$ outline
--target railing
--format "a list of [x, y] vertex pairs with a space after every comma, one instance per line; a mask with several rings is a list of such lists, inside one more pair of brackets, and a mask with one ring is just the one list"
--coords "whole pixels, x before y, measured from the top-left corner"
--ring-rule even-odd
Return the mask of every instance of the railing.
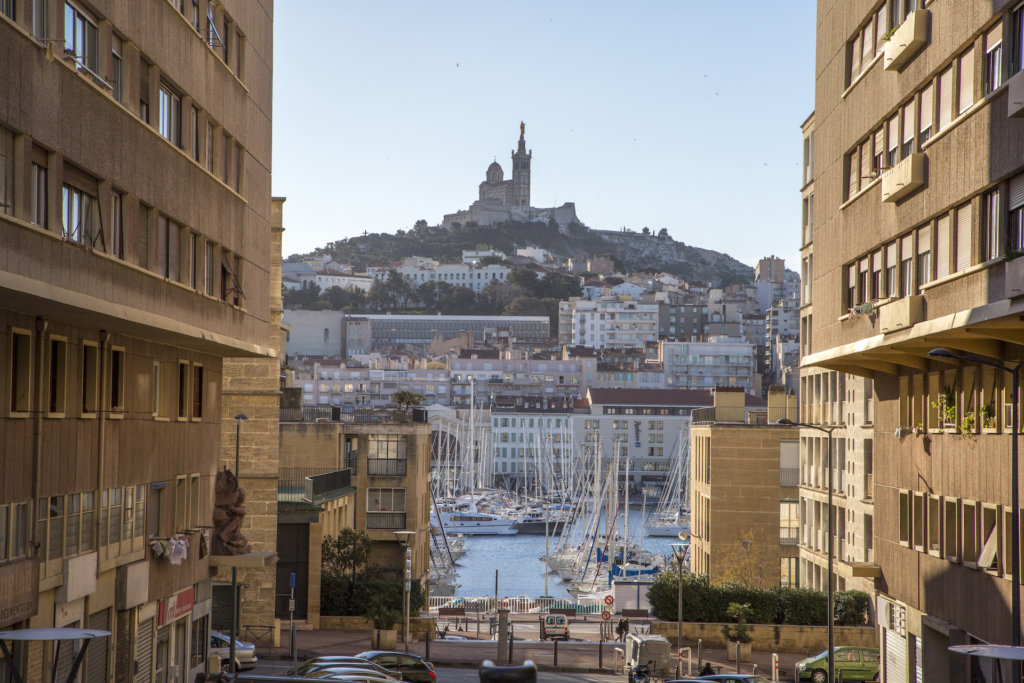
[[799, 486], [799, 468], [780, 468], [780, 486]]
[[287, 467], [280, 467], [278, 475], [278, 501], [287, 502], [302, 502], [307, 500], [306, 491], [307, 477], [331, 473], [335, 471], [335, 467], [317, 468]]
[[598, 615], [606, 608], [599, 598], [591, 600], [576, 601], [569, 599], [560, 599], [549, 597], [540, 597], [520, 596], [499, 598], [496, 604], [494, 596], [478, 597], [448, 597], [430, 596], [428, 610], [435, 613], [441, 608], [464, 608], [467, 614], [474, 612], [486, 612], [493, 611], [496, 605], [513, 613], [535, 613], [544, 612], [554, 609], [574, 609], [578, 615], [593, 614]]
[[367, 458], [367, 474], [371, 476], [405, 476], [407, 471], [407, 459], [389, 459]]
[[406, 528], [406, 512], [383, 512], [367, 511], [366, 528], [371, 529], [400, 530]]
[[780, 418], [795, 419], [795, 411], [786, 409], [785, 407], [768, 409], [764, 408], [749, 408], [745, 406], [720, 406], [718, 407], [699, 408], [692, 411], [692, 420], [694, 424], [701, 423], [733, 423], [755, 425], [761, 425], [776, 424]]
[[342, 469], [320, 474], [305, 477], [305, 495], [307, 500], [317, 504], [340, 497], [346, 490], [352, 488], [350, 469]]
[[300, 408], [288, 408], [280, 410], [279, 417], [281, 422], [301, 422], [308, 423], [327, 422], [361, 424], [400, 423], [428, 423], [427, 411], [417, 408], [408, 409], [398, 408], [374, 407], [359, 407], [347, 413], [341, 406], [304, 406]]
[[799, 542], [799, 530], [795, 528], [780, 528], [780, 540], [779, 538], [780, 545], [797, 545]]

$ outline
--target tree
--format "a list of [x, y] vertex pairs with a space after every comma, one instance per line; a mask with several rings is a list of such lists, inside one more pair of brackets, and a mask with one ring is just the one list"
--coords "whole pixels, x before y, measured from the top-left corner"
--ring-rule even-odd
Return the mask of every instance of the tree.
[[721, 630], [727, 641], [743, 643], [749, 643], [751, 640], [747, 625], [747, 620], [753, 615], [753, 611], [748, 603], [743, 603], [731, 602], [726, 611], [729, 616], [736, 620], [737, 624], [731, 624], [723, 625]]
[[447, 295], [451, 288], [450, 284], [443, 281], [430, 280], [421, 284], [416, 290], [416, 295], [427, 311], [438, 311], [440, 303]]
[[609, 286], [615, 286], [621, 284], [625, 281], [623, 278], [614, 276], [608, 276], [603, 279], [604, 283]]
[[329, 535], [324, 538], [321, 545], [322, 563], [321, 574], [327, 573], [337, 575], [348, 575], [355, 581], [358, 569], [366, 564], [372, 542], [369, 536], [364, 532], [349, 528], [342, 528], [337, 537]]
[[428, 228], [428, 222], [424, 219], [418, 219], [414, 224], [413, 229], [419, 231], [417, 230], [422, 230]]
[[495, 313], [503, 310], [515, 299], [525, 295], [520, 288], [498, 280], [493, 280], [480, 294], [477, 298], [477, 309], [482, 312]]
[[507, 275], [506, 282], [509, 284], [518, 287], [527, 296], [536, 296], [539, 282], [536, 271], [523, 268], [515, 268]]
[[473, 290], [464, 286], [453, 286], [448, 290], [443, 298], [439, 302], [439, 309], [442, 314], [470, 314], [475, 310], [477, 302], [477, 297]]
[[554, 298], [560, 300], [564, 300], [574, 297], [581, 297], [582, 289], [579, 278], [561, 273], [546, 273], [541, 279], [537, 289], [546, 298]]
[[650, 229], [646, 226], [645, 225], [642, 229], [642, 234], [646, 235], [650, 235], [651, 233]]
[[344, 289], [334, 285], [325, 292], [325, 298], [330, 303], [330, 307], [335, 310], [344, 310], [347, 312], [360, 312], [366, 307], [366, 295], [364, 291], [358, 288], [353, 287]]
[[400, 408], [405, 409], [411, 406], [415, 406], [421, 404], [424, 399], [423, 394], [405, 389], [393, 392], [391, 396], [392, 401], [399, 405]]
[[720, 569], [718, 573], [721, 583], [732, 583], [751, 588], [766, 588], [768, 568], [771, 564], [771, 557], [765, 545], [756, 543], [756, 536], [752, 528], [739, 533], [736, 539], [722, 547], [716, 564]]
[[519, 297], [514, 300], [502, 311], [502, 315], [529, 316], [539, 316], [544, 315], [549, 317], [550, 330], [557, 331], [558, 319], [558, 300], [553, 298], [540, 299], [535, 297]]
[[668, 233], [667, 228], [663, 227], [659, 230], [657, 237], [661, 239], [665, 239], [669, 238], [669, 234]]
[[285, 308], [292, 309], [300, 308], [303, 309], [312, 309], [320, 297], [320, 288], [316, 283], [311, 283], [307, 286], [295, 289], [287, 289], [283, 290], [283, 303]]

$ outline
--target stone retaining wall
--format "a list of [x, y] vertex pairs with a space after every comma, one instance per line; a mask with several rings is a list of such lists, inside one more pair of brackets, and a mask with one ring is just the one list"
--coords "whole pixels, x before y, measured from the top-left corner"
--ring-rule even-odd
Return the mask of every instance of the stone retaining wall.
[[[801, 652], [808, 651], [812, 654], [823, 651], [827, 648], [827, 628], [823, 626], [808, 626], [752, 624], [747, 627], [752, 637], [752, 649], [760, 651]], [[723, 624], [686, 622], [682, 626], [683, 646], [695, 646], [699, 638], [706, 647], [724, 648], [726, 644], [721, 631]], [[877, 628], [871, 626], [850, 627], [838, 625], [835, 629], [835, 644], [879, 648]], [[651, 632], [666, 636], [674, 645], [677, 635], [677, 624], [673, 622], [651, 622]]]

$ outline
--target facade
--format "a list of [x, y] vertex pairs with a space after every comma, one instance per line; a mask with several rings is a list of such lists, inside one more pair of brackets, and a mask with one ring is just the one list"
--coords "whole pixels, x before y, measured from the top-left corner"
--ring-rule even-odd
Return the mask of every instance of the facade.
[[760, 386], [755, 381], [755, 362], [754, 347], [750, 344], [732, 339], [725, 338], [704, 342], [679, 342], [661, 341], [658, 345], [658, 359], [662, 364], [666, 385], [681, 389], [711, 389], [717, 387], [740, 387], [751, 393], [759, 393]]
[[408, 257], [399, 264], [386, 268], [381, 267], [369, 268], [368, 273], [376, 280], [386, 280], [390, 270], [394, 270], [406, 279], [415, 288], [427, 282], [442, 282], [454, 286], [465, 286], [478, 294], [493, 282], [504, 282], [511, 270], [508, 266], [497, 264], [482, 265], [478, 262], [481, 257], [476, 257], [474, 262], [452, 263], [441, 263], [435, 260], [421, 257]]
[[555, 486], [563, 486], [574, 462], [575, 454], [572, 441], [574, 400], [570, 399], [551, 399], [541, 396], [497, 400], [491, 407], [490, 449], [493, 455], [493, 485], [511, 490], [550, 491]]
[[390, 395], [402, 388], [423, 394], [425, 403], [448, 405], [450, 401], [449, 371], [443, 365], [431, 363], [424, 367], [409, 367], [408, 362], [375, 364], [371, 367], [350, 367], [338, 360], [322, 359], [307, 362], [295, 370], [294, 380], [295, 386], [301, 389], [301, 406], [332, 406], [341, 408], [344, 412], [356, 407], [386, 407], [394, 405]]
[[1010, 2], [844, 2], [818, 1], [818, 28], [813, 157], [814, 212], [804, 229], [804, 268], [813, 253], [813, 310], [802, 309], [801, 325], [807, 330], [802, 366], [873, 379], [873, 562], [853, 571], [875, 578], [885, 681], [907, 680], [916, 671], [927, 681], [966, 681], [971, 677], [966, 660], [948, 652], [949, 645], [978, 642], [1007, 643], [1012, 632], [1013, 556], [1020, 549], [1014, 528], [1009, 424], [1013, 411], [1008, 373], [970, 359], [930, 358], [933, 348], [988, 358], [1012, 368], [1022, 359], [1024, 270], [1021, 210], [1024, 205], [1024, 144], [1016, 118], [1021, 112], [1021, 8]]
[[593, 378], [596, 365], [593, 359], [529, 358], [512, 359], [505, 354], [495, 353], [493, 358], [482, 357], [468, 349], [450, 362], [450, 375], [453, 399], [459, 404], [469, 399], [469, 382], [475, 383], [475, 393], [479, 400], [494, 396], [547, 396], [582, 397]]
[[[89, 680], [190, 680], [205, 667], [212, 608], [208, 527], [212, 524], [215, 476], [221, 466], [222, 388], [226, 358], [273, 358], [270, 298], [272, 1], [200, 0], [179, 11], [173, 3], [72, 2], [0, 2], [0, 37], [5, 64], [0, 83], [6, 105], [0, 109], [0, 239], [5, 257], [0, 266], [0, 431], [4, 436], [4, 474], [0, 481], [0, 629], [79, 626], [110, 630], [114, 636], [92, 643], [82, 673]], [[52, 676], [42, 642], [13, 650], [27, 681]]]
[[798, 585], [798, 509], [797, 472], [799, 462], [798, 429], [794, 427], [773, 424], [781, 418], [797, 419], [796, 399], [781, 392], [769, 392], [767, 411], [762, 405], [754, 409], [742, 390], [720, 389], [714, 393], [714, 407], [693, 411], [690, 433], [690, 478], [691, 484], [690, 571], [707, 575], [713, 584], [735, 582], [762, 588]]
[[644, 342], [656, 341], [658, 337], [658, 304], [637, 302], [631, 298], [603, 297], [590, 301], [575, 297], [567, 301], [559, 301], [559, 343], [566, 345], [585, 345], [600, 349], [607, 347], [627, 348], [643, 346]]

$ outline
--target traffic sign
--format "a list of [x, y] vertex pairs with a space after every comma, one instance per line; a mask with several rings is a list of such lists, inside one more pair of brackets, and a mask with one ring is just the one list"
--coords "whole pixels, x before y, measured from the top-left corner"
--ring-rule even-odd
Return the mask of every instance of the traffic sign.
[[607, 610], [602, 612], [601, 617], [603, 621], [609, 621], [611, 617], [611, 613]]
[[612, 605], [614, 602], [614, 597], [610, 594], [605, 596], [604, 601], [606, 605]]

